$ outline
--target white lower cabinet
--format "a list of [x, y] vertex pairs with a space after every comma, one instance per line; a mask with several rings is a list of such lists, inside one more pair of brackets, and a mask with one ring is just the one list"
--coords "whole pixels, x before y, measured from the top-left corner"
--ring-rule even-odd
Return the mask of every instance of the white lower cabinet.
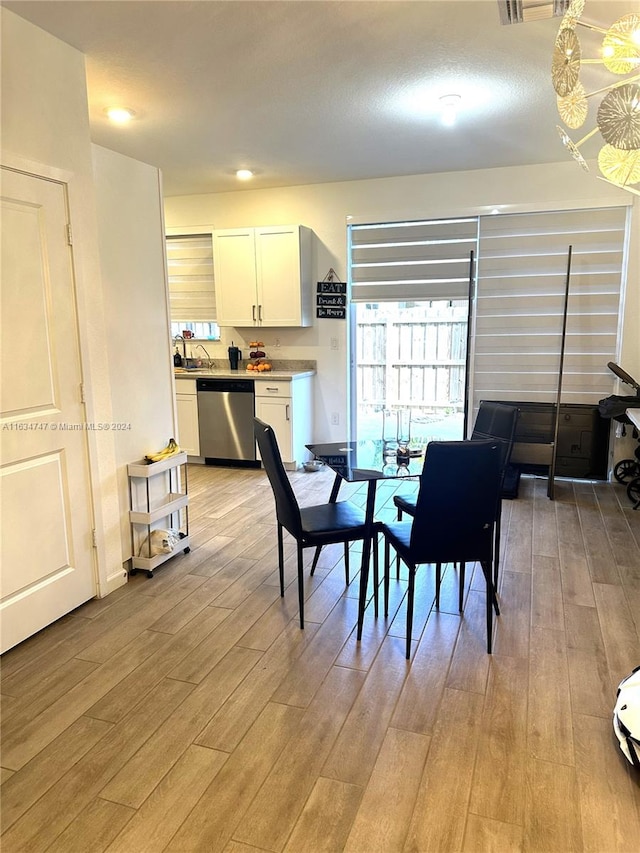
[[302, 377], [297, 379], [283, 380], [255, 379], [255, 415], [274, 429], [284, 465], [288, 470], [295, 470], [311, 457], [304, 444], [311, 443], [312, 415], [312, 394], [311, 377]]
[[178, 430], [178, 442], [181, 448], [190, 456], [200, 456], [197, 394], [196, 380], [181, 380], [176, 383], [177, 388], [176, 395]]

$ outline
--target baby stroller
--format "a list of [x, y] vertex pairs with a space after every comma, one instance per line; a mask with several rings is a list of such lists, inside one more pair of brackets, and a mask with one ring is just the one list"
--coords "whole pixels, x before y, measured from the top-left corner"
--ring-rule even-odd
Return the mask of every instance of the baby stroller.
[[[639, 439], [638, 431], [625, 413], [628, 408], [640, 408], [640, 384], [615, 363], [609, 362], [607, 366], [620, 380], [633, 388], [636, 392], [634, 396], [628, 396], [612, 395], [599, 401], [599, 412], [601, 417], [613, 419], [622, 424], [622, 435], [626, 435], [626, 425], [632, 425], [634, 438]], [[622, 484], [627, 484], [627, 495], [634, 504], [633, 508], [637, 510], [640, 506], [640, 444], [634, 451], [634, 458], [624, 459], [618, 462], [615, 466], [613, 472], [615, 479]]]

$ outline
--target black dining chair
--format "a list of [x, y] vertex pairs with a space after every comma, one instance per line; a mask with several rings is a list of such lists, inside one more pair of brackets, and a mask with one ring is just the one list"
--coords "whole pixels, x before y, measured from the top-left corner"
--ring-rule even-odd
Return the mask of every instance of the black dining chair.
[[[481, 401], [478, 410], [472, 433], [470, 437], [471, 441], [491, 439], [500, 440], [501, 462], [501, 483], [500, 492], [502, 492], [505, 474], [509, 465], [520, 410], [515, 406], [488, 401]], [[501, 496], [498, 497], [498, 512], [495, 530], [494, 557], [494, 585], [497, 588], [500, 552], [501, 520]], [[415, 499], [408, 496], [396, 495], [393, 500], [397, 510], [397, 519], [401, 521], [404, 513], [413, 516], [415, 512]], [[462, 581], [460, 587], [460, 610], [462, 610]]]
[[436, 607], [438, 606], [442, 563], [460, 562], [461, 582], [466, 562], [479, 562], [485, 575], [486, 588], [487, 651], [491, 654], [493, 609], [499, 614], [498, 602], [493, 579], [494, 535], [498, 509], [501, 478], [500, 461], [502, 452], [498, 441], [490, 440], [433, 442], [428, 445], [412, 520], [381, 523], [381, 529], [385, 538], [384, 563], [384, 610], [387, 617], [390, 579], [390, 546], [408, 568], [406, 656], [409, 660], [413, 619], [415, 576], [418, 564], [436, 564]]
[[[274, 494], [277, 524], [280, 594], [284, 597], [284, 568], [283, 529], [287, 530], [296, 541], [300, 627], [304, 629], [304, 596], [303, 549], [311, 547], [317, 548], [312, 568], [315, 569], [320, 547], [330, 544], [344, 543], [345, 579], [349, 584], [349, 543], [363, 539], [368, 534], [364, 510], [348, 500], [331, 502], [300, 508], [284, 466], [273, 428], [258, 418], [254, 418], [254, 432], [262, 462]], [[377, 602], [378, 568], [378, 557], [376, 544], [378, 524], [374, 527], [373, 569], [375, 597]]]

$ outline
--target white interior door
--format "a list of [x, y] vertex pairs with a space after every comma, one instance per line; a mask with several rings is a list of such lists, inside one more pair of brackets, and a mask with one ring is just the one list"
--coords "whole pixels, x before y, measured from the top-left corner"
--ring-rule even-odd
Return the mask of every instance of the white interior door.
[[96, 592], [87, 443], [87, 427], [81, 395], [81, 377], [75, 296], [70, 247], [67, 238], [68, 218], [64, 185], [2, 168], [2, 197], [0, 449], [1, 546], [0, 627], [1, 652], [6, 650], [94, 596]]

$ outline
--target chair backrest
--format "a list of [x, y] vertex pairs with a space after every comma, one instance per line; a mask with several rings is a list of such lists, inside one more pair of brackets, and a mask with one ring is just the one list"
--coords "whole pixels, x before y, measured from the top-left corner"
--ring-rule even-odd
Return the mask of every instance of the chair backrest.
[[520, 410], [516, 406], [481, 400], [471, 436], [471, 440], [501, 439], [501, 468], [503, 472], [509, 463], [514, 441], [515, 433]]
[[494, 526], [496, 522], [501, 479], [499, 442], [490, 439], [469, 441], [432, 442], [428, 445], [418, 493], [410, 543], [412, 557], [416, 563], [436, 562], [490, 560], [493, 553]]
[[254, 421], [254, 433], [258, 446], [262, 462], [274, 494], [277, 518], [280, 524], [296, 538], [300, 537], [302, 527], [299, 506], [292, 487], [284, 467], [274, 431], [271, 426], [256, 417]]

